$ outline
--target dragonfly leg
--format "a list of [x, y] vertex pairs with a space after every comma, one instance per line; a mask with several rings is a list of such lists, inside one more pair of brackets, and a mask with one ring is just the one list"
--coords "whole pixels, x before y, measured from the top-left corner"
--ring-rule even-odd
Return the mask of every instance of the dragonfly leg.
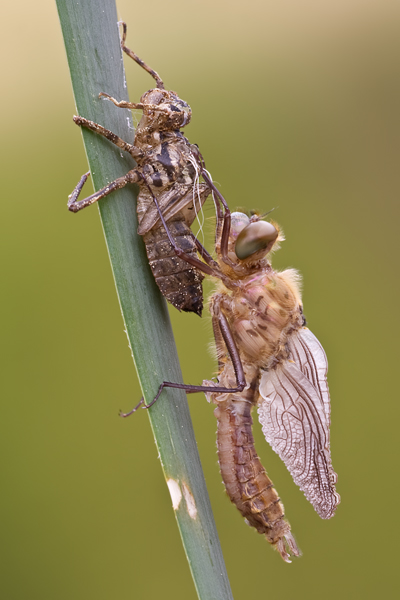
[[74, 116], [73, 119], [76, 124], [82, 127], [84, 127], [104, 137], [110, 141], [114, 144], [119, 148], [127, 152], [135, 159], [141, 158], [143, 155], [143, 151], [137, 147], [124, 141], [118, 136], [109, 130], [98, 124], [83, 117], [78, 116]]
[[129, 416], [138, 410], [144, 403], [144, 398], [142, 397], [140, 401], [132, 410], [127, 413], [122, 413], [122, 411], [120, 411], [119, 416], [125, 418]]
[[[220, 246], [221, 258], [226, 265], [235, 266], [229, 258], [228, 255], [228, 244], [231, 226], [231, 212], [225, 199], [213, 182], [205, 166], [204, 159], [197, 146], [192, 146], [192, 151], [200, 166], [200, 171], [204, 180], [213, 193], [214, 202], [216, 206], [217, 214], [216, 241], [220, 241]], [[219, 202], [215, 202], [215, 196], [218, 198]], [[221, 204], [223, 208], [223, 212], [221, 209]]]
[[129, 183], [137, 183], [143, 178], [139, 170], [133, 169], [126, 174], [125, 176], [118, 178], [93, 194], [82, 200], [77, 201], [84, 184], [90, 174], [90, 172], [84, 174], [75, 188], [68, 198], [68, 208], [70, 211], [75, 213], [92, 204], [116, 190], [122, 188]]
[[157, 84], [157, 88], [161, 89], [165, 89], [164, 83], [160, 77], [157, 72], [152, 69], [141, 59], [131, 50], [125, 46], [127, 31], [127, 26], [125, 22], [120, 22], [123, 28], [123, 32], [121, 42], [121, 47], [124, 52], [129, 56], [146, 71], [153, 77]]
[[206, 274], [214, 276], [223, 279], [225, 278], [218, 268], [214, 267], [214, 268], [196, 258], [189, 255], [181, 248], [177, 244], [170, 231], [167, 223], [160, 208], [158, 201], [151, 188], [145, 180], [145, 184], [149, 190], [155, 204], [160, 217], [162, 223], [167, 234], [169, 240], [177, 256], [181, 258], [198, 269], [200, 271]]
[[221, 310], [217, 316], [216, 314], [215, 322], [219, 328], [220, 336], [224, 341], [234, 367], [237, 386], [233, 388], [229, 388], [221, 386], [217, 386], [194, 385], [164, 381], [160, 385], [157, 394], [149, 404], [144, 404], [144, 399], [142, 398], [137, 406], [127, 413], [120, 413], [120, 416], [126, 417], [136, 412], [139, 407], [147, 409], [154, 405], [159, 398], [164, 388], [182, 389], [188, 394], [200, 392], [211, 393], [233, 393], [243, 391], [246, 385], [246, 381], [243, 368], [238, 350], [227, 320]]
[[144, 103], [134, 103], [127, 101], [119, 101], [114, 98], [108, 94], [104, 92], [100, 92], [99, 97], [103, 97], [110, 101], [118, 107], [128, 109], [139, 109], [143, 110], [146, 109], [160, 112], [168, 115], [168, 110], [161, 108], [157, 105]]
[[218, 263], [216, 262], [192, 232], [191, 236], [196, 246], [198, 252], [205, 262], [210, 266], [211, 266], [216, 269], [219, 269]]

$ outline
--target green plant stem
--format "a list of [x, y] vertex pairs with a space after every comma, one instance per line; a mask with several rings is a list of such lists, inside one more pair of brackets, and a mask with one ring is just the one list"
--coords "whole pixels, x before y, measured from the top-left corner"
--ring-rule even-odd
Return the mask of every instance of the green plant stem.
[[[135, 187], [129, 186], [100, 201], [99, 208], [121, 308], [143, 394], [147, 402], [152, 400], [162, 380], [181, 382], [182, 377], [166, 305], [157, 288], [149, 267], [142, 239], [136, 233]], [[232, 595], [217, 534], [196, 444], [185, 393], [179, 390], [163, 390], [162, 398], [148, 412], [166, 480], [174, 479], [183, 495], [175, 514], [199, 599], [231, 599]], [[123, 101], [127, 99], [115, 4], [109, 0], [56, 0], [63, 33], [78, 114], [105, 126], [127, 141], [133, 143], [133, 130], [130, 111], [120, 109], [97, 96], [101, 90]], [[99, 189], [117, 177], [124, 175], [134, 164], [130, 156], [125, 156], [107, 140], [83, 128], [83, 137], [95, 189]], [[190, 504], [185, 500], [184, 489], [193, 496], [196, 513], [187, 510]], [[80, 218], [71, 214], [70, 219]]]

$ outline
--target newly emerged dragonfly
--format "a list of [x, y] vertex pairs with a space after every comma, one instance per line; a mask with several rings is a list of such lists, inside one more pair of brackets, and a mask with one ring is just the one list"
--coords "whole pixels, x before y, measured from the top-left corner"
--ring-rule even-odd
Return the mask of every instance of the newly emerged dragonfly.
[[[90, 173], [85, 174], [69, 197], [68, 206], [70, 211], [77, 212], [130, 183], [137, 183], [140, 188], [137, 210], [139, 223], [138, 232], [143, 237], [151, 269], [162, 294], [179, 310], [201, 314], [203, 306], [202, 272], [177, 255], [161, 223], [158, 208], [162, 213], [178, 248], [188, 256], [196, 257], [197, 241], [191, 231], [190, 227], [208, 196], [212, 191], [220, 218], [222, 214], [220, 204], [223, 199], [213, 185], [197, 146], [192, 145], [179, 130], [191, 121], [191, 108], [185, 101], [181, 100], [175, 92], [166, 90], [161, 77], [125, 45], [127, 27], [123, 22], [122, 50], [152, 76], [157, 86], [143, 94], [139, 103], [120, 102], [101, 91], [99, 95], [111, 101], [118, 107], [143, 110], [143, 114], [136, 130], [133, 146], [102, 126], [79, 116], [73, 117], [76, 124], [89, 129], [107, 138], [118, 147], [127, 152], [137, 161], [137, 167], [85, 199], [78, 201], [78, 197]], [[204, 182], [199, 181], [202, 175]]]
[[327, 381], [327, 359], [321, 344], [305, 325], [299, 288], [300, 276], [293, 268], [277, 273], [266, 257], [283, 237], [276, 224], [266, 222], [257, 216], [249, 217], [242, 213], [233, 213], [231, 224], [226, 221], [217, 228], [216, 262], [205, 251], [201, 254], [206, 264], [196, 266], [221, 280], [217, 290], [211, 297], [210, 304], [219, 368], [218, 382], [204, 381], [202, 387], [163, 382], [156, 397], [150, 405], [156, 401], [164, 387], [184, 388], [188, 394], [204, 390], [208, 398], [217, 405], [215, 412], [218, 422], [217, 444], [221, 473], [228, 495], [248, 522], [276, 548], [285, 561], [290, 562], [290, 554], [298, 557], [300, 553], [284, 515], [283, 505], [256, 452], [253, 439], [251, 411], [256, 405], [265, 437], [286, 465], [294, 480], [323, 519], [331, 519], [341, 498], [334, 489], [337, 477], [332, 467], [330, 451], [330, 402]]

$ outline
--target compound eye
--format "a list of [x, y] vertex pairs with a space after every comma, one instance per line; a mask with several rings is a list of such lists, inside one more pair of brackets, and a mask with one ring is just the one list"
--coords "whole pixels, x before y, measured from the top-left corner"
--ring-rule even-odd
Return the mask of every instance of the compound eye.
[[231, 225], [230, 234], [232, 238], [237, 238], [240, 233], [245, 227], [249, 225], [250, 221], [249, 217], [245, 214], [240, 212], [232, 212], [231, 215]]
[[249, 224], [242, 230], [237, 239], [235, 247], [235, 253], [240, 260], [243, 260], [251, 256], [261, 250], [265, 249], [267, 253], [272, 247], [278, 236], [278, 231], [271, 223], [263, 221], [257, 221]]

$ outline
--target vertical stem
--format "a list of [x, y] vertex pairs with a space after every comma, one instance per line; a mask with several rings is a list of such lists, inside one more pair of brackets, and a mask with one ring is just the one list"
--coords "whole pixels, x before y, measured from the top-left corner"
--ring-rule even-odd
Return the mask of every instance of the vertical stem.
[[[142, 390], [147, 402], [152, 400], [162, 379], [181, 382], [182, 378], [166, 304], [160, 294], [150, 271], [142, 239], [136, 233], [135, 188], [131, 186], [116, 192], [99, 202], [100, 213], [120, 304]], [[164, 474], [171, 490], [175, 490], [175, 502], [183, 495], [175, 512], [183, 543], [199, 598], [203, 599], [228, 600], [232, 596], [212, 513], [196, 444], [185, 393], [179, 390], [168, 389], [163, 392], [162, 397], [148, 412], [159, 453]], [[116, 6], [111, 0], [56, 0], [67, 53], [76, 105], [79, 115], [104, 125], [128, 142], [133, 143], [133, 130], [130, 112], [116, 107], [98, 96], [99, 92], [103, 91], [121, 100], [128, 100], [118, 33]], [[133, 161], [102, 137], [83, 128], [83, 137], [95, 189], [99, 189], [117, 177], [124, 175], [133, 165]]]

